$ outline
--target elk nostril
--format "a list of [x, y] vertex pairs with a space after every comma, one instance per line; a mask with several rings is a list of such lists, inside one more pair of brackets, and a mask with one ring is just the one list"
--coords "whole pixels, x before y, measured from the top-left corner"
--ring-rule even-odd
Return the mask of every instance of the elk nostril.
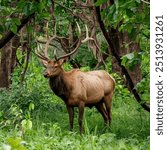
[[46, 72], [43, 74], [45, 78], [48, 77], [48, 73]]

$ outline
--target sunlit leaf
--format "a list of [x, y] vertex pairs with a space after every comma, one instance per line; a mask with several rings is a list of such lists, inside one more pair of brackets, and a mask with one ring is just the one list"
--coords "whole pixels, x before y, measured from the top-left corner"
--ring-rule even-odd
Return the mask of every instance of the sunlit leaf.
[[17, 26], [14, 24], [12, 24], [10, 30], [11, 28], [11, 30], [15, 35], [17, 32]]
[[15, 23], [16, 25], [20, 25], [21, 23], [19, 18], [12, 18], [12, 23]]
[[97, 0], [97, 3], [96, 1], [95, 6], [99, 6], [104, 3], [108, 1], [106, 0]]
[[127, 54], [124, 56], [128, 58], [126, 59], [133, 59], [134, 57], [134, 53], [130, 53], [128, 54]]

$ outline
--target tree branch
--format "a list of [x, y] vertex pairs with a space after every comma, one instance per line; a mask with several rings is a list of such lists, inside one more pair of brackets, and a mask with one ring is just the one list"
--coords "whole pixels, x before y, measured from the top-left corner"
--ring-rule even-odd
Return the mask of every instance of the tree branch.
[[[15, 35], [12, 31], [8, 31], [6, 35], [3, 37], [2, 38], [0, 41], [0, 49], [14, 37]], [[31, 21], [31, 17], [32, 19], [35, 15], [35, 13], [34, 13], [30, 15], [26, 18], [24, 18], [21, 20], [21, 24], [18, 26], [17, 31], [18, 33], [23, 26], [24, 28], [24, 24], [25, 26], [29, 21], [30, 19]]]

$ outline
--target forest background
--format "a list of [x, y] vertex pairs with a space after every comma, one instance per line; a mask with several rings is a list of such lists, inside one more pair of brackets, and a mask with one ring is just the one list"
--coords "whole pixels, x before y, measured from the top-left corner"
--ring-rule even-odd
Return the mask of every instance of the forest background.
[[[148, 1], [138, 0], [109, 0], [93, 0], [95, 1], [88, 0], [84, 1], [78, 0], [63, 0], [59, 1], [51, 0], [40, 0], [36, 1], [22, 0], [18, 1], [6, 0], [0, 0], [0, 84], [0, 147], [6, 150], [10, 148], [19, 150], [34, 149], [44, 150], [55, 149], [114, 149], [119, 150], [128, 149], [149, 149], [149, 136], [150, 124], [149, 113], [150, 109], [149, 104], [149, 90], [150, 74], [149, 70], [150, 42], [150, 7]], [[86, 108], [84, 119], [84, 133], [81, 137], [78, 132], [77, 115], [79, 110], [75, 109], [75, 114], [74, 131], [70, 133], [69, 129], [68, 114], [65, 106], [62, 100], [53, 94], [49, 87], [48, 82], [43, 76], [44, 69], [39, 60], [36, 54], [37, 50], [45, 49], [45, 45], [49, 38], [57, 35], [55, 39], [49, 44], [49, 56], [53, 58], [55, 54], [59, 56], [69, 53], [75, 48], [75, 41], [78, 37], [77, 23], [80, 25], [83, 39], [85, 36], [85, 24], [88, 27], [89, 35], [93, 40], [81, 45], [76, 53], [68, 58], [68, 61], [63, 66], [66, 71], [78, 68], [83, 71], [97, 70], [104, 69], [116, 79], [116, 87], [113, 102], [113, 106], [112, 110], [113, 116], [111, 127], [105, 127], [102, 118], [95, 108]]]

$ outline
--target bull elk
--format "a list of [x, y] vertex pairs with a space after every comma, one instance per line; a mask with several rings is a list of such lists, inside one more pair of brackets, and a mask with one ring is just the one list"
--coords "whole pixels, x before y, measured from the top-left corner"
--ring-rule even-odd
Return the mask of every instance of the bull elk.
[[[39, 52], [37, 54], [46, 70], [44, 72], [44, 77], [49, 78], [49, 84], [53, 92], [63, 100], [67, 108], [69, 114], [70, 130], [74, 129], [73, 128], [74, 112], [74, 107], [78, 107], [79, 111], [78, 121], [80, 133], [82, 133], [83, 129], [82, 124], [84, 109], [85, 106], [92, 108], [94, 105], [101, 114], [104, 120], [104, 123], [107, 124], [107, 123], [111, 124], [112, 114], [111, 116], [112, 99], [115, 85], [115, 81], [114, 80], [107, 72], [103, 70], [95, 71], [82, 72], [82, 71], [78, 69], [74, 69], [70, 71], [64, 71], [62, 66], [65, 61], [65, 58], [75, 53], [81, 44], [93, 39], [88, 36], [88, 30], [86, 26], [86, 37], [83, 41], [80, 35], [78, 39], [75, 47], [72, 51], [72, 52], [57, 58], [55, 54], [55, 60], [49, 59], [47, 52], [49, 43], [50, 43], [52, 39], [56, 38], [60, 38], [59, 37], [55, 35], [47, 41], [46, 45], [45, 50], [43, 53]], [[79, 26], [78, 25], [79, 32], [81, 35], [81, 31]]]

